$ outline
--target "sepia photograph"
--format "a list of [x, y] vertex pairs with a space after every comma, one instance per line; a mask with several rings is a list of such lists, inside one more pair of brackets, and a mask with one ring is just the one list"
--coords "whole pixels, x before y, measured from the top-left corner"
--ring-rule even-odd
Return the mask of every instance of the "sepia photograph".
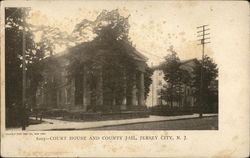
[[133, 157], [149, 156], [166, 157], [227, 157], [243, 155], [249, 153], [247, 140], [249, 132], [249, 77], [249, 10], [248, 3], [242, 2], [202, 1], [114, 1], [110, 0], [92, 1], [59, 1], [55, 0], [18, 2], [13, 0], [1, 2], [1, 151], [6, 156], [22, 156], [26, 157], [53, 156], [59, 157], [63, 156], [76, 157], [88, 156], [93, 157], [107, 156], [116, 157], [124, 156]]
[[[148, 14], [144, 14], [138, 10], [132, 10], [124, 8], [104, 9], [91, 9], [87, 11], [82, 8], [75, 8], [74, 13], [60, 20], [53, 21], [53, 16], [49, 16], [47, 8], [5, 7], [5, 69], [6, 85], [5, 89], [6, 99], [6, 129], [18, 128], [24, 130], [82, 130], [86, 129], [97, 130], [218, 130], [218, 67], [213, 58], [212, 49], [212, 42], [210, 33], [214, 26], [207, 24], [199, 26], [199, 23], [185, 22], [185, 25], [195, 26], [189, 30], [180, 23], [168, 21], [169, 15], [158, 20], [152, 20]], [[138, 41], [138, 38], [147, 38], [148, 42]], [[187, 51], [180, 46], [192, 47]], [[152, 37], [160, 40], [151, 40]]]

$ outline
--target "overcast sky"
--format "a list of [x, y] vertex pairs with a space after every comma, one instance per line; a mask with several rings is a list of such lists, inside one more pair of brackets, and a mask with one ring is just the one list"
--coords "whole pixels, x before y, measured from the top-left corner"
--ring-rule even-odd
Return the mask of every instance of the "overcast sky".
[[[211, 43], [206, 46], [205, 53], [214, 58], [219, 51], [219, 49], [214, 45], [218, 45], [219, 36], [222, 34], [223, 29], [231, 20], [235, 25], [235, 19], [239, 18], [242, 15], [235, 10], [234, 9], [235, 4], [230, 3], [212, 2], [206, 2], [206, 3], [191, 1], [192, 2], [154, 1], [145, 1], [139, 2], [133, 1], [129, 2], [125, 1], [113, 1], [109, 2], [101, 1], [77, 1], [67, 2], [63, 1], [59, 2], [51, 1], [47, 1], [42, 3], [37, 2], [29, 5], [32, 7], [30, 23], [37, 25], [48, 25], [57, 27], [64, 31], [71, 32], [76, 24], [85, 19], [94, 20], [99, 13], [104, 9], [108, 10], [119, 9], [120, 14], [126, 16], [130, 15], [129, 22], [131, 27], [129, 35], [139, 51], [149, 58], [149, 63], [153, 62], [154, 65], [159, 63], [167, 53], [167, 49], [172, 45], [181, 59], [200, 58], [201, 56], [201, 47], [197, 45], [197, 26], [209, 24], [210, 29]], [[62, 51], [62, 49], [58, 49], [57, 52]], [[239, 7], [235, 7], [237, 10]], [[231, 11], [232, 15], [229, 14]]]

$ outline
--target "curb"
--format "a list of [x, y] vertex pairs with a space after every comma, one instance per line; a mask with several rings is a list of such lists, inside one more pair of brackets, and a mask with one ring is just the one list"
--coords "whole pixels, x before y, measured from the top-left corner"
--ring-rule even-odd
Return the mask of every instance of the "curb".
[[[201, 117], [193, 117], [191, 118], [183, 118], [175, 119], [163, 120], [147, 121], [136, 122], [128, 123], [124, 123], [112, 125], [104, 125], [96, 127], [92, 127], [80, 128], [68, 128], [52, 129], [46, 130], [44, 131], [60, 130], [88, 130], [101, 128], [106, 127], [112, 127], [124, 125], [129, 125], [143, 123], [159, 122], [171, 121], [182, 120], [198, 119]], [[214, 117], [218, 117], [218, 115], [215, 115], [211, 116], [203, 116], [202, 118]]]

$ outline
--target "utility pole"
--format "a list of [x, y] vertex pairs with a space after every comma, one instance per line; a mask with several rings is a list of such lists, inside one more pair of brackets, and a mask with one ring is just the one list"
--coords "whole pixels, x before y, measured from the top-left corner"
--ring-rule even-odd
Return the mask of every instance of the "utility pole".
[[205, 44], [211, 43], [205, 40], [207, 40], [211, 38], [207, 36], [211, 34], [207, 32], [210, 30], [207, 25], [201, 25], [203, 26], [198, 26], [197, 29], [198, 29], [197, 33], [198, 35], [196, 36], [200, 39], [197, 40], [200, 41], [200, 44], [197, 45], [202, 45], [202, 58], [201, 69], [201, 73], [200, 90], [200, 104], [199, 117], [202, 117], [204, 105], [203, 104], [203, 82], [204, 74], [203, 70], [204, 62], [204, 52]]
[[[153, 77], [152, 84], [152, 106], [153, 108], [154, 100], [154, 74], [151, 76]], [[151, 64], [151, 67], [153, 67], [153, 61]], [[153, 73], [154, 73], [154, 72], [153, 71]]]
[[25, 30], [25, 26], [23, 26], [22, 37], [22, 87], [23, 85], [22, 90], [22, 106], [21, 111], [22, 109], [22, 130], [25, 130], [26, 128], [26, 52], [25, 54], [26, 48], [26, 39]]

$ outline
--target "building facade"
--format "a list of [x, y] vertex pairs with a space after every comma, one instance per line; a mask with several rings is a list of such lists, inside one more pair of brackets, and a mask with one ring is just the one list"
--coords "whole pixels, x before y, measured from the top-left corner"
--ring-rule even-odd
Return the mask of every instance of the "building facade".
[[[93, 52], [85, 51], [83, 44], [80, 46], [76, 46], [62, 53], [50, 57], [46, 59], [46, 67], [42, 74], [44, 79], [37, 91], [36, 98], [37, 108], [58, 109], [79, 110], [84, 112], [91, 111], [113, 111], [139, 109], [134, 107], [145, 107], [145, 99], [144, 76], [147, 58], [134, 49], [127, 54], [135, 64], [133, 71], [128, 72], [125, 65], [118, 70], [120, 75], [116, 76], [107, 73], [107, 69], [100, 64], [95, 69], [95, 74], [92, 70], [93, 68], [89, 63], [93, 60], [88, 54]], [[78, 67], [79, 71], [69, 78], [70, 72], [69, 68], [71, 60], [77, 53], [82, 55], [76, 56], [81, 62]], [[122, 82], [118, 83], [119, 82], [114, 83], [114, 87], [109, 81], [114, 77], [118, 77]], [[96, 47], [95, 51], [104, 53], [113, 50], [105, 49], [97, 49]], [[112, 88], [109, 88], [111, 84]]]

